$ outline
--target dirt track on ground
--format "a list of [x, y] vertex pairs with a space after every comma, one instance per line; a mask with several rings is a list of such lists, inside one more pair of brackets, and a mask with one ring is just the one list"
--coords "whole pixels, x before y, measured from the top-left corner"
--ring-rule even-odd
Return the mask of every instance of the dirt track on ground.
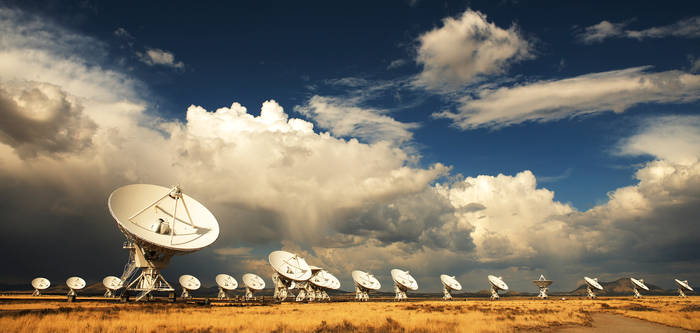
[[592, 327], [585, 326], [567, 327], [554, 330], [550, 332], [563, 333], [613, 333], [624, 332], [647, 333], [657, 333], [661, 332], [680, 333], [693, 332], [685, 329], [671, 327], [638, 319], [630, 318], [620, 315], [605, 313], [596, 313], [592, 314], [593, 320]]

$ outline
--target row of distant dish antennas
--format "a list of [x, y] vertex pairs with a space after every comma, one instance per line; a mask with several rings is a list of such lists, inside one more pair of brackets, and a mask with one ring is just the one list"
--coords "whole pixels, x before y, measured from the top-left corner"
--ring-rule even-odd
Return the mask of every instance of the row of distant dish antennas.
[[299, 289], [298, 293], [296, 297], [296, 301], [317, 301], [330, 300], [327, 290], [336, 290], [340, 288], [340, 282], [335, 276], [319, 267], [311, 266], [302, 258], [295, 254], [284, 251], [274, 251], [267, 257], [274, 271], [272, 278], [274, 286], [274, 298], [280, 301], [287, 299], [289, 289]]

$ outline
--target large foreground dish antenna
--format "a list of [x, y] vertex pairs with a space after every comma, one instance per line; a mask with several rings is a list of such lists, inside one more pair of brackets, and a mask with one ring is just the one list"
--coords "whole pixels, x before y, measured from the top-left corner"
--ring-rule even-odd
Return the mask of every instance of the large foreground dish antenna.
[[[194, 252], [211, 244], [217, 239], [219, 232], [218, 222], [209, 210], [196, 200], [183, 193], [179, 185], [169, 188], [146, 184], [133, 184], [120, 187], [111, 194], [108, 201], [109, 210], [127, 239], [124, 248], [130, 249], [130, 257], [120, 278], [126, 285], [124, 294], [128, 297], [128, 292], [132, 291], [140, 293], [135, 300], [140, 300], [154, 292], [169, 292], [171, 299], [175, 299], [174, 289], [160, 273], [160, 269], [166, 268], [172, 255]], [[141, 273], [132, 279], [137, 268], [141, 268]]]
[[687, 297], [684, 291], [688, 291], [692, 292], [694, 291], [692, 287], [691, 287], [686, 279], [682, 281], [678, 279], [674, 279], [678, 287], [679, 296], [682, 297]]
[[410, 290], [414, 291], [418, 289], [418, 285], [415, 279], [410, 275], [409, 271], [405, 271], [398, 269], [392, 269], [391, 272], [392, 279], [394, 282], [395, 300], [399, 301], [407, 299], [406, 291]]
[[251, 273], [247, 273], [242, 276], [242, 281], [246, 289], [245, 294], [245, 300], [255, 300], [254, 292], [262, 290], [265, 288], [265, 282], [260, 276]]
[[109, 298], [116, 297], [116, 291], [119, 289], [123, 287], [123, 283], [121, 279], [119, 277], [113, 276], [108, 276], [103, 279], [103, 285], [106, 289], [104, 296], [105, 297]]
[[601, 291], [605, 289], [599, 283], [597, 278], [594, 278], [584, 277], [584, 280], [586, 284], [587, 288], [587, 296], [590, 298], [595, 298], [596, 296], [594, 292], [594, 290], [599, 290]]
[[31, 284], [34, 289], [32, 296], [37, 296], [41, 295], [41, 291], [46, 289], [50, 287], [50, 282], [47, 278], [40, 277], [33, 279], [31, 282]]
[[296, 254], [284, 251], [273, 251], [268, 257], [270, 264], [275, 272], [272, 277], [273, 282], [275, 286], [274, 298], [282, 302], [287, 296], [287, 291], [291, 286], [296, 281], [295, 285], [299, 288], [301, 293], [305, 286], [304, 282], [311, 278], [312, 271], [307, 262]]
[[634, 298], [641, 298], [642, 296], [638, 289], [642, 289], [649, 292], [649, 288], [644, 284], [644, 280], [640, 279], [630, 278], [630, 280], [632, 284], [634, 294]]
[[238, 287], [238, 283], [235, 278], [227, 274], [218, 274], [215, 278], [216, 283], [219, 289], [217, 298], [224, 299], [228, 298], [227, 292], [234, 290]]
[[488, 275], [488, 280], [490, 285], [491, 297], [492, 300], [496, 300], [500, 298], [500, 297], [498, 293], [499, 290], [507, 291], [509, 289], [508, 288], [507, 284], [503, 281], [502, 277], [497, 277], [493, 275]]
[[455, 276], [450, 276], [445, 274], [441, 274], [440, 278], [443, 288], [443, 295], [444, 293], [443, 300], [452, 300], [451, 290], [458, 291], [462, 290], [461, 284], [456, 280]]
[[369, 300], [369, 292], [380, 289], [381, 285], [375, 277], [369, 273], [362, 271], [358, 270], [354, 270], [351, 274], [355, 285], [356, 300], [365, 301]]
[[179, 277], [178, 281], [182, 288], [183, 288], [182, 292], [181, 297], [186, 299], [191, 297], [190, 291], [198, 290], [201, 286], [201, 282], [195, 277], [191, 275], [183, 275]]
[[538, 297], [543, 299], [547, 299], [548, 297], [547, 293], [548, 289], [549, 286], [553, 283], [551, 280], [547, 280], [544, 276], [545, 275], [541, 275], [538, 280], [533, 280], [533, 282], [539, 289], [539, 293]]
[[86, 282], [82, 278], [74, 276], [75, 277], [71, 277], [66, 280], [66, 284], [69, 289], [69, 291], [67, 295], [68, 297], [68, 301], [70, 302], [74, 300], [77, 296], [77, 290], [81, 290], [82, 289], [86, 286]]

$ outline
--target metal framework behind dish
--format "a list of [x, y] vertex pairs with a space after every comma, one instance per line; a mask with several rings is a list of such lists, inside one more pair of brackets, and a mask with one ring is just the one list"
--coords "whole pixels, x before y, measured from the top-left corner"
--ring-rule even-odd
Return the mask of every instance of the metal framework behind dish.
[[274, 284], [274, 291], [273, 298], [279, 301], [283, 301], [287, 298], [288, 294], [288, 289], [291, 289], [293, 285], [298, 284], [293, 281], [282, 276], [278, 272], [274, 272], [272, 276], [273, 286]]
[[547, 293], [548, 289], [548, 286], [552, 284], [552, 280], [547, 280], [542, 273], [539, 279], [533, 281], [533, 282], [539, 289], [539, 293], [537, 297], [543, 299], [547, 299], [548, 297]]
[[[128, 295], [128, 291], [134, 291], [140, 294], [135, 298], [136, 302], [146, 297], [150, 299], [154, 298], [152, 292], [169, 292], [169, 298], [174, 299], [175, 295], [175, 290], [160, 273], [160, 270], [168, 266], [169, 261], [176, 252], [160, 247], [148, 248], [140, 245], [124, 230], [122, 230], [127, 239], [123, 248], [130, 250], [130, 256], [121, 277], [121, 281], [128, 281], [122, 295]], [[168, 197], [175, 199], [175, 206], [172, 218], [166, 229], [165, 221], [161, 220], [160, 230], [164, 229], [171, 234], [171, 244], [174, 234], [174, 225], [176, 221], [178, 202], [181, 202], [186, 212], [190, 225], [195, 225], [192, 219], [179, 186], [174, 186], [170, 191], [129, 218], [130, 221], [136, 217], [142, 214], [151, 208], [163, 210], [157, 204]], [[140, 268], [141, 272], [138, 276], [134, 275], [135, 271]]]

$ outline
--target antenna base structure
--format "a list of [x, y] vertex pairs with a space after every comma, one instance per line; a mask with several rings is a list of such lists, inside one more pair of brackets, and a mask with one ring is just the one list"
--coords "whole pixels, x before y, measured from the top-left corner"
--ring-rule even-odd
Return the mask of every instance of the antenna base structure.
[[35, 289], [32, 294], [32, 296], [40, 296], [41, 294], [41, 292], [37, 289]]
[[639, 292], [637, 287], [635, 287], [637, 286], [633, 287], [633, 293], [634, 293], [633, 297], [636, 298], [642, 298], [642, 296], [640, 292]]
[[221, 300], [229, 298], [226, 292], [223, 288], [219, 286], [218, 289], [218, 293], [217, 298]]
[[160, 269], [165, 268], [173, 254], [165, 252], [160, 249], [148, 250], [143, 248], [133, 241], [127, 241], [123, 248], [130, 250], [130, 257], [121, 276], [122, 281], [128, 281], [127, 279], [131, 277], [136, 269], [141, 269], [140, 274], [134, 279], [129, 282], [124, 290], [124, 294], [132, 291], [139, 293], [135, 300], [139, 301], [148, 296], [153, 292], [174, 292], [175, 290], [160, 273]]
[[500, 297], [496, 288], [492, 285], [490, 289], [491, 294], [490, 299], [493, 300], [499, 300], [500, 298]]
[[188, 291], [187, 289], [183, 288], [181, 295], [182, 300], [183, 299], [187, 299], [191, 298], [191, 296]]
[[593, 299], [597, 297], [590, 286], [587, 285], [586, 292], [587, 290], [587, 296], [589, 299]]
[[103, 297], [108, 298], [115, 298], [116, 296], [112, 290], [108, 289], [107, 289], [104, 294]]
[[547, 287], [540, 287], [539, 289], [539, 293], [537, 297], [543, 299], [547, 299], [548, 297], [547, 293], [548, 289]]
[[305, 300], [313, 302], [315, 300], [316, 300], [315, 296], [316, 292], [313, 287], [309, 282], [305, 281], [301, 282], [296, 282], [297, 288], [299, 289], [299, 293], [297, 295], [295, 300], [298, 302], [301, 302]]
[[443, 286], [443, 300], [453, 300], [453, 298], [448, 287], [444, 285]]
[[687, 297], [687, 296], [684, 291], [683, 288], [679, 287], [678, 289], [679, 295], [679, 297], [683, 298]]
[[281, 276], [276, 272], [272, 275], [272, 279], [274, 286], [274, 293], [273, 298], [281, 302], [285, 300], [288, 294], [287, 290], [291, 284], [291, 282]]
[[401, 286], [395, 283], [394, 285], [395, 297], [395, 301], [402, 301], [407, 299], [406, 288], [404, 288]]
[[246, 301], [255, 300], [257, 299], [254, 295], [252, 290], [248, 287], [246, 287], [245, 290], [245, 294], [244, 298]]
[[356, 284], [355, 287], [355, 299], [359, 301], [368, 301], [369, 299], [369, 290], [360, 286]]

